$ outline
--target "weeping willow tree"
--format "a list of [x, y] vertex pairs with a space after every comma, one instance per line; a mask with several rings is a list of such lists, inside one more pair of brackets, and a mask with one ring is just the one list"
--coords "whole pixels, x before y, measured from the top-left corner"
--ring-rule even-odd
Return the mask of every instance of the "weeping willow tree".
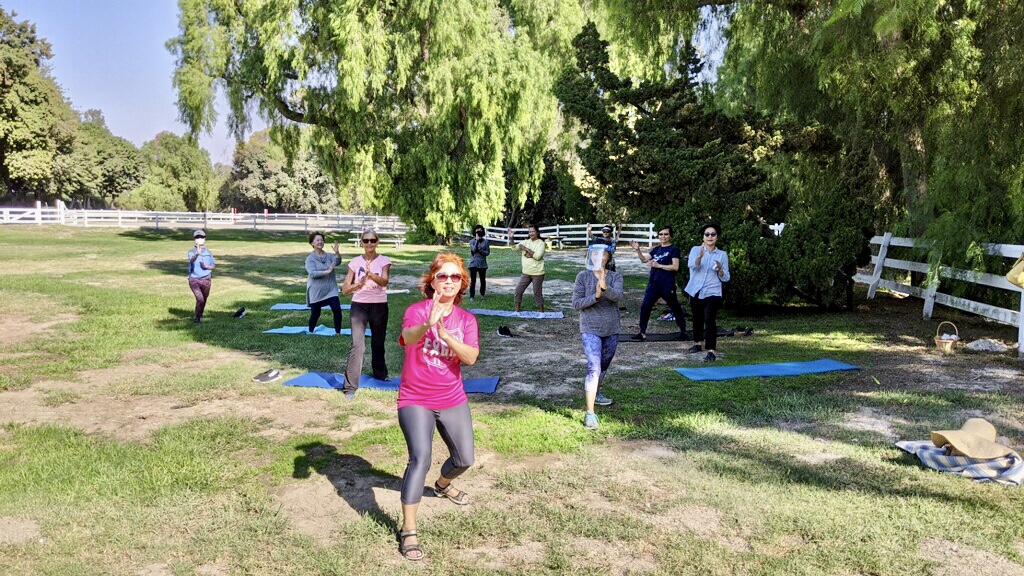
[[214, 95], [222, 87], [229, 103], [228, 125], [241, 138], [255, 114], [267, 121], [275, 139], [293, 154], [299, 145], [301, 125], [313, 126], [312, 145], [341, 188], [356, 190], [361, 206], [397, 214], [406, 220], [445, 236], [476, 222], [492, 222], [500, 216], [508, 197], [520, 205], [537, 193], [544, 169], [543, 157], [555, 138], [558, 114], [550, 86], [571, 52], [570, 39], [582, 22], [581, 8], [573, 2], [462, 0], [453, 3], [424, 0], [364, 1], [354, 0], [269, 0], [241, 2], [230, 0], [180, 0], [180, 35], [167, 44], [178, 60], [174, 79], [181, 116], [194, 132], [209, 131], [215, 122]]

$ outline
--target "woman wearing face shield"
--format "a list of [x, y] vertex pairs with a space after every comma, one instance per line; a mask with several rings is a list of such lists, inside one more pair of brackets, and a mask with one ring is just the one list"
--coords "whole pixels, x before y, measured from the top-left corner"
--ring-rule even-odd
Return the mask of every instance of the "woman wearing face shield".
[[196, 300], [193, 321], [195, 325], [200, 325], [212, 283], [212, 271], [216, 267], [212, 253], [205, 247], [206, 233], [200, 229], [195, 229], [192, 234], [194, 245], [188, 252], [189, 268], [188, 282]]
[[620, 274], [607, 268], [611, 255], [610, 246], [603, 244], [596, 244], [589, 247], [587, 269], [579, 272], [575, 280], [573, 294], [573, 307], [580, 312], [580, 333], [588, 367], [584, 383], [586, 410], [584, 424], [587, 429], [598, 429], [598, 419], [595, 412], [595, 405], [608, 406], [613, 402], [598, 390], [604, 380], [616, 351], [620, 329], [620, 316], [618, 303], [623, 295], [623, 278]]

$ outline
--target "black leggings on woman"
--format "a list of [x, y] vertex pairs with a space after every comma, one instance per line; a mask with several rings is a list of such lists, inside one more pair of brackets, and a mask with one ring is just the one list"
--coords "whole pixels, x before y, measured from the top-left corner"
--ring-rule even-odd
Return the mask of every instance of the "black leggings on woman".
[[704, 298], [691, 297], [691, 303], [694, 337], [694, 341], [704, 341], [704, 350], [716, 350], [718, 329], [717, 324], [717, 313], [722, 303], [722, 296], [711, 296]]
[[338, 296], [333, 296], [324, 300], [309, 305], [311, 312], [308, 326], [309, 332], [313, 332], [317, 326], [320, 316], [322, 307], [325, 305], [329, 306], [333, 315], [334, 332], [339, 335], [341, 331], [342, 315], [340, 300]]
[[405, 437], [409, 454], [408, 466], [403, 477], [401, 493], [401, 502], [408, 505], [417, 504], [421, 501], [425, 479], [430, 467], [432, 456], [432, 442], [435, 425], [450, 453], [450, 457], [443, 463], [440, 473], [445, 479], [454, 480], [474, 463], [474, 443], [472, 423], [468, 402], [443, 410], [433, 410], [412, 404], [398, 409], [399, 425]]
[[481, 296], [485, 296], [486, 292], [486, 278], [487, 268], [482, 268], [470, 267], [468, 269], [470, 273], [470, 296], [471, 298], [475, 297], [475, 287], [478, 273], [479, 274], [480, 284], [480, 288], [479, 292]]

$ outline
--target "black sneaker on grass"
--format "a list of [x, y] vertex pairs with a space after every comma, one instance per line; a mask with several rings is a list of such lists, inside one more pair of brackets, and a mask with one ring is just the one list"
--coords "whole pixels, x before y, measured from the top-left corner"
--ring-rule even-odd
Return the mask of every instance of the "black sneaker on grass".
[[704, 358], [703, 362], [713, 362], [717, 360], [717, 356], [712, 352], [708, 352]]
[[646, 338], [646, 334], [640, 333], [639, 334], [633, 335], [630, 339], [634, 341], [646, 341], [647, 337]]
[[688, 349], [688, 353], [692, 353], [690, 354], [702, 352], [704, 350], [700, 344], [695, 344], [695, 345], [691, 347]]
[[276, 380], [281, 378], [281, 375], [278, 370], [274, 369], [270, 369], [257, 375], [252, 378], [252, 381], [260, 383], [268, 383]]
[[499, 326], [497, 330], [497, 335], [505, 337], [514, 337], [510, 330], [508, 326]]

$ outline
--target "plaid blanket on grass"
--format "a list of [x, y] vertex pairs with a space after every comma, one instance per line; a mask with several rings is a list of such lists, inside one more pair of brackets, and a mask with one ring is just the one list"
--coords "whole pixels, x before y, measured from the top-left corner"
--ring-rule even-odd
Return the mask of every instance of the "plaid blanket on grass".
[[987, 460], [947, 455], [944, 449], [937, 447], [929, 440], [921, 441], [904, 441], [896, 442], [896, 446], [905, 451], [918, 457], [926, 467], [943, 472], [947, 472], [982, 482], [994, 482], [1005, 485], [1018, 486], [1024, 482], [1024, 460], [1015, 452], [1003, 457]]

